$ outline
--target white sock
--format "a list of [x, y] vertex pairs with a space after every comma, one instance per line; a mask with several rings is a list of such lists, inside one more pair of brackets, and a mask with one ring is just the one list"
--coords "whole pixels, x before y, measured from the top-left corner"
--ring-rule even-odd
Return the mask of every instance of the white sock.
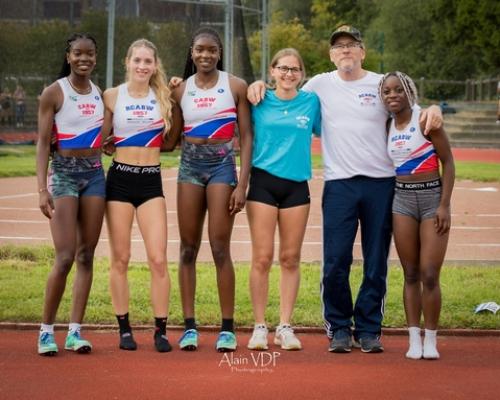
[[412, 359], [421, 359], [423, 350], [422, 347], [421, 331], [420, 327], [408, 327], [409, 335], [409, 348], [406, 354], [406, 357]]
[[440, 356], [437, 350], [437, 330], [431, 330], [425, 329], [424, 345], [423, 352], [423, 357], [426, 359], [439, 359]]
[[42, 323], [40, 327], [40, 335], [44, 333], [47, 333], [54, 334], [54, 324], [44, 324]]
[[81, 329], [81, 324], [77, 323], [69, 323], [69, 326], [68, 333], [72, 333], [79, 332]]

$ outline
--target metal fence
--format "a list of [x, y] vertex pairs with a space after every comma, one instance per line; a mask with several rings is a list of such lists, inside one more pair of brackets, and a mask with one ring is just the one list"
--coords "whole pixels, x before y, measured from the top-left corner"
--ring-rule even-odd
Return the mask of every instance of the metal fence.
[[415, 83], [418, 85], [419, 97], [424, 98], [442, 100], [480, 101], [497, 100], [500, 76], [493, 78], [458, 80], [436, 80], [421, 78]]

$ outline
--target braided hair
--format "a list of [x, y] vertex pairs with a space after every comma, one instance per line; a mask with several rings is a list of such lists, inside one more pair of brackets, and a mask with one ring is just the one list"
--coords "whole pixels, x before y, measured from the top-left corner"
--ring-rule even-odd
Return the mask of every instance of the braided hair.
[[74, 33], [68, 38], [66, 42], [65, 55], [60, 72], [59, 71], [58, 79], [65, 77], [70, 75], [71, 69], [70, 65], [67, 61], [67, 56], [70, 52], [74, 42], [80, 39], [87, 39], [93, 42], [93, 43], [97, 52], [97, 43], [94, 37], [87, 33]]
[[418, 97], [418, 93], [415, 85], [412, 79], [406, 74], [399, 71], [390, 72], [385, 74], [380, 81], [378, 89], [380, 99], [382, 99], [382, 88], [385, 82], [389, 77], [393, 76], [399, 79], [408, 100], [411, 108], [417, 103]]
[[200, 28], [193, 34], [190, 46], [188, 52], [184, 71], [183, 78], [185, 80], [196, 73], [197, 71], [196, 67], [192, 59], [192, 50], [195, 42], [198, 37], [203, 36], [207, 36], [213, 38], [219, 47], [220, 55], [219, 61], [217, 63], [217, 69], [223, 71], [223, 47], [222, 42], [217, 31], [211, 28], [207, 27]]

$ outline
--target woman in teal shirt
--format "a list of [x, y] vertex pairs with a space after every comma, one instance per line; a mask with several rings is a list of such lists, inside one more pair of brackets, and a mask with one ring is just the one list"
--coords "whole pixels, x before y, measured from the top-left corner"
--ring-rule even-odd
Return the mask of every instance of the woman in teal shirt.
[[268, 349], [267, 337], [268, 331], [265, 320], [265, 310], [268, 298], [269, 274], [273, 260], [275, 230], [278, 225], [280, 239], [279, 258], [281, 271], [280, 288], [280, 323], [276, 329], [274, 343], [286, 350], [300, 350], [302, 346], [290, 324], [300, 282], [300, 256], [310, 205], [308, 181], [311, 177], [311, 141], [313, 133], [320, 134], [320, 103], [316, 95], [298, 89], [305, 76], [304, 62], [296, 49], [289, 48], [278, 51], [271, 61], [270, 74], [275, 83], [276, 89], [266, 91], [264, 100], [252, 108], [252, 120], [254, 128], [254, 138], [251, 176], [246, 208], [251, 232], [252, 244], [252, 262], [250, 276], [250, 289], [255, 321], [253, 334], [248, 344], [248, 348], [254, 350], [264, 350]]

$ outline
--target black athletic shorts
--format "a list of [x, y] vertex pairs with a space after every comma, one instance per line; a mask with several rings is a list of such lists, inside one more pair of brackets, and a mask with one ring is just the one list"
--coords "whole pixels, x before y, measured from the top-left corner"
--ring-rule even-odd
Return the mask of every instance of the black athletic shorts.
[[161, 169], [160, 165], [152, 166], [137, 166], [120, 163], [113, 161], [108, 171], [106, 183], [106, 201], [117, 201], [130, 203], [136, 208], [151, 199], [158, 197], [164, 197], [162, 186], [161, 173]]
[[299, 206], [301, 205], [310, 204], [310, 195], [308, 181], [299, 182], [278, 177], [258, 168], [252, 167], [251, 171], [249, 192], [246, 200], [259, 202], [271, 205], [281, 209]]

